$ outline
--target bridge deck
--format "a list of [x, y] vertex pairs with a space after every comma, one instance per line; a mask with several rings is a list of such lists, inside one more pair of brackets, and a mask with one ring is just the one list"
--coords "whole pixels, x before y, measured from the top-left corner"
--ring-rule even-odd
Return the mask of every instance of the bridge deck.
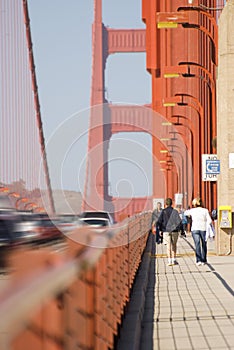
[[[234, 349], [234, 297], [234, 280], [233, 276], [234, 256], [218, 256], [214, 254], [215, 243], [209, 241], [208, 250], [208, 264], [204, 266], [196, 266], [193, 248], [193, 241], [190, 235], [186, 239], [180, 238], [178, 242], [178, 259], [179, 265], [173, 266], [167, 266], [166, 249], [165, 245], [150, 244], [145, 259], [152, 248], [149, 262], [145, 264], [139, 274], [148, 276], [148, 284], [144, 292], [144, 284], [136, 282], [136, 288], [133, 294], [133, 300], [138, 299], [137, 305], [141, 305], [140, 300], [144, 301], [144, 312], [139, 311], [136, 317], [136, 309], [130, 305], [128, 314], [126, 318], [119, 343], [118, 349], [143, 349], [171, 350], [176, 349]], [[135, 318], [135, 331], [128, 323]]]

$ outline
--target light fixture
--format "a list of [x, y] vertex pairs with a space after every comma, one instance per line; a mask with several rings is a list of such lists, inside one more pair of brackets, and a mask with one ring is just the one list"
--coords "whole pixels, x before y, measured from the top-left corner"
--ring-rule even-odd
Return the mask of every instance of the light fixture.
[[158, 22], [157, 24], [157, 28], [161, 29], [166, 28], [176, 28], [178, 27], [178, 23], [169, 21], [165, 22]]
[[166, 107], [172, 107], [176, 106], [176, 103], [174, 102], [167, 102], [163, 103], [163, 106]]
[[170, 141], [172, 139], [168, 138], [160, 138], [160, 141]]
[[174, 124], [170, 122], [169, 122], [162, 122], [163, 127], [164, 126], [169, 126]]
[[170, 13], [158, 12], [156, 14], [156, 18], [157, 28], [161, 29], [166, 28], [177, 28], [179, 24], [187, 23], [189, 22], [189, 18], [188, 13], [187, 14], [184, 10], [183, 12], [174, 12]]
[[164, 73], [164, 78], [176, 78], [180, 76], [180, 74], [178, 73]]

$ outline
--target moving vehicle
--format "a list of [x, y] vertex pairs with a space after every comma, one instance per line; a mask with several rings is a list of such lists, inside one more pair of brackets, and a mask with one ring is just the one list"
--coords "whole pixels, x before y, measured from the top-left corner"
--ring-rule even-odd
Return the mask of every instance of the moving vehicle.
[[47, 214], [35, 214], [28, 212], [18, 212], [14, 210], [4, 211], [0, 210], [0, 246], [4, 248], [11, 248], [18, 245], [24, 244], [41, 243], [48, 242], [54, 240], [59, 240], [64, 238], [62, 233], [56, 225], [56, 223], [51, 221]]
[[114, 224], [114, 222], [113, 218], [109, 212], [103, 211], [85, 211], [80, 214], [80, 220], [84, 222], [84, 219], [104, 219], [108, 221], [109, 223], [109, 225], [102, 225], [105, 226], [109, 226]]
[[57, 218], [58, 220], [57, 225], [62, 232], [65, 233], [65, 234], [70, 232], [77, 228], [80, 224], [78, 215], [72, 214], [59, 214]]
[[43, 242], [47, 242], [53, 240], [58, 240], [63, 239], [63, 235], [61, 231], [58, 227], [58, 221], [56, 218], [52, 219], [45, 213], [41, 214], [36, 214], [33, 213], [29, 214], [21, 215], [22, 219], [20, 223], [17, 224], [16, 229], [17, 234], [19, 241], [24, 242], [32, 243]]
[[89, 218], [80, 218], [80, 222], [84, 225], [91, 225], [93, 227], [105, 227], [110, 226], [110, 223], [109, 219], [105, 218], [87, 217]]
[[0, 244], [1, 250], [7, 248], [9, 248], [14, 242], [14, 233], [16, 230], [16, 224], [20, 222], [21, 220], [20, 216], [15, 209], [14, 209], [10, 200], [6, 195], [0, 195]]

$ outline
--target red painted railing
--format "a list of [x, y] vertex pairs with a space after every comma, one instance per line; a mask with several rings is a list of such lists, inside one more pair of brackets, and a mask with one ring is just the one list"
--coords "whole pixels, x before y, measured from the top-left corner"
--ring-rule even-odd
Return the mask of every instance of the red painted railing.
[[1, 350], [11, 349], [15, 350], [40, 349], [52, 350], [97, 349], [112, 349], [114, 345], [114, 340], [118, 333], [118, 329], [130, 296], [130, 291], [146, 245], [151, 222], [151, 212], [140, 214], [128, 219], [121, 225], [101, 232], [97, 230], [78, 229], [70, 234], [61, 250], [54, 246], [41, 248], [36, 250], [31, 248], [15, 251], [9, 262], [11, 271], [9, 283], [0, 297], [0, 338]]

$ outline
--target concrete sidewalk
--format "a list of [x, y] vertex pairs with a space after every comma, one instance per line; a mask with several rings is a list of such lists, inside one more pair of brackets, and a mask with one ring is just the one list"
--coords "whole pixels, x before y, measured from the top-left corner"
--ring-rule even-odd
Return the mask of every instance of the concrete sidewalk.
[[193, 241], [190, 234], [185, 238], [179, 238], [178, 243], [178, 260], [179, 265], [167, 266], [166, 245], [162, 244], [153, 246], [153, 250], [151, 258], [148, 284], [146, 292], [144, 313], [142, 323], [140, 345], [140, 349], [145, 350], [155, 349], [160, 350], [164, 350], [217, 349], [221, 350], [234, 349], [234, 256], [216, 256], [214, 252], [214, 242], [208, 242], [208, 264], [201, 266], [196, 266], [195, 261], [195, 253], [193, 249]]

